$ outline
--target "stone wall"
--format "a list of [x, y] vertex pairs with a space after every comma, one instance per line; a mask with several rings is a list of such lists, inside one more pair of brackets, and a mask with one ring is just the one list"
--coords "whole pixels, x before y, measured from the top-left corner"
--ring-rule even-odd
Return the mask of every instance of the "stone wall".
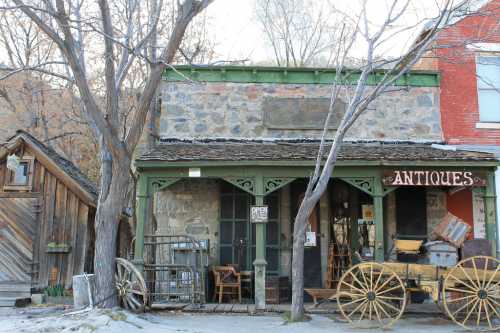
[[197, 239], [209, 239], [210, 243], [210, 257], [212, 263], [218, 261], [218, 240], [219, 218], [219, 187], [216, 180], [200, 179], [193, 180], [182, 180], [157, 193], [154, 202], [154, 209], [157, 226], [157, 233], [170, 235], [181, 234], [191, 235]]
[[[285, 128], [271, 128], [266, 124], [263, 104], [267, 100], [275, 98], [320, 99], [329, 98], [331, 86], [323, 84], [227, 83], [220, 82], [199, 84], [191, 84], [180, 82], [163, 82], [161, 87], [162, 105], [160, 124], [160, 135], [168, 138], [219, 137], [246, 138], [318, 138], [321, 132], [320, 128], [313, 129]], [[439, 87], [398, 87], [399, 89], [385, 94], [372, 104], [369, 110], [358, 119], [348, 135], [349, 139], [388, 140], [428, 140], [437, 141], [442, 140], [439, 107]], [[345, 97], [340, 96], [341, 100], [346, 101]]]
[[426, 192], [427, 210], [427, 233], [429, 241], [433, 237], [432, 232], [437, 225], [442, 222], [442, 220], [448, 211], [447, 209], [446, 192], [440, 189], [436, 188], [428, 188]]

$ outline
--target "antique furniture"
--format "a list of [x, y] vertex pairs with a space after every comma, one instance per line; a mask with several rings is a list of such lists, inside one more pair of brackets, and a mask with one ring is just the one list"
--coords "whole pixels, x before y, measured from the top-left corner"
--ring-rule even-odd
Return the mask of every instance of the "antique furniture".
[[234, 267], [230, 266], [218, 266], [213, 269], [215, 281], [215, 286], [214, 301], [218, 294], [218, 299], [219, 303], [222, 303], [223, 296], [224, 294], [233, 296], [236, 295], [238, 296], [238, 300], [241, 304], [241, 277], [240, 273], [237, 273]]
[[243, 290], [247, 292], [249, 297], [253, 297], [253, 281], [252, 277], [253, 273], [252, 271], [241, 271], [240, 273], [242, 289], [243, 292]]

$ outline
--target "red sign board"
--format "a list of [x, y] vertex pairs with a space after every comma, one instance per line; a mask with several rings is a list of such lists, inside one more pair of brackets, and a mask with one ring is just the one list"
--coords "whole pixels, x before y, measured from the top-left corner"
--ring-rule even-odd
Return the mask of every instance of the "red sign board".
[[389, 186], [453, 186], [451, 187], [460, 186], [468, 187], [477, 186], [486, 186], [486, 180], [484, 175], [469, 171], [458, 171], [422, 170], [395, 170], [384, 173], [383, 184]]

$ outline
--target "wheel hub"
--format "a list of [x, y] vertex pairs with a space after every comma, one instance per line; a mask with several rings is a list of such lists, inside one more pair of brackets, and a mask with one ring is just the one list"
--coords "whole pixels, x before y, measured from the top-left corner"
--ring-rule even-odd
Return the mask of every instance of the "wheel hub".
[[366, 295], [367, 299], [370, 301], [374, 301], [376, 297], [376, 295], [374, 291], [369, 291]]
[[477, 295], [479, 298], [479, 299], [483, 300], [488, 298], [488, 292], [486, 290], [482, 289], [478, 291]]

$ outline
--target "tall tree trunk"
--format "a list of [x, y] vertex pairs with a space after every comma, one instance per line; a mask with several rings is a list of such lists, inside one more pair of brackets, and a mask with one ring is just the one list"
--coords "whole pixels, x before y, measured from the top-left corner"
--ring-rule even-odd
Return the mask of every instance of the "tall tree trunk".
[[304, 302], [303, 298], [304, 290], [304, 252], [305, 234], [309, 221], [309, 217], [319, 199], [315, 196], [308, 198], [309, 193], [308, 188], [306, 195], [301, 204], [294, 222], [292, 256], [292, 294], [291, 317], [291, 321], [297, 322], [304, 320]]
[[96, 304], [102, 307], [112, 307], [117, 305], [117, 299], [115, 291], [115, 261], [117, 242], [117, 236], [118, 228], [122, 212], [122, 208], [126, 206], [127, 200], [128, 185], [130, 178], [128, 166], [130, 165], [129, 161], [119, 161], [115, 159], [113, 162], [113, 172], [107, 195], [102, 197], [98, 203], [95, 223], [96, 239], [95, 246], [94, 269], [96, 276]]
[[299, 321], [303, 320], [304, 314], [303, 300], [304, 278], [304, 234], [298, 233], [296, 236], [297, 226], [304, 222], [299, 221], [297, 216], [294, 226], [293, 253], [292, 251], [292, 294], [291, 317], [291, 321]]

